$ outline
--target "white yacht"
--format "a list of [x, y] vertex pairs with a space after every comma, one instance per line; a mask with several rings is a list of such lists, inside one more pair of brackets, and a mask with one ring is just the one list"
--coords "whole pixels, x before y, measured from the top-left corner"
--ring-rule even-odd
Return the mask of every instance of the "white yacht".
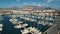
[[3, 20], [3, 18], [0, 14], [0, 20]]
[[22, 28], [22, 25], [20, 24], [16, 26], [13, 27], [16, 28]]
[[49, 23], [49, 26], [53, 25], [53, 23]]
[[2, 23], [1, 25], [0, 23], [0, 27], [3, 27]]
[[43, 22], [38, 21], [38, 24], [47, 25], [49, 23], [47, 22], [41, 21]]
[[38, 30], [38, 29], [31, 27], [27, 28], [26, 28], [20, 32], [22, 32], [22, 34], [40, 34], [43, 33]]
[[20, 18], [24, 19], [25, 17], [24, 16], [20, 16]]
[[26, 18], [25, 16], [25, 20], [31, 21], [29, 20], [32, 18]]
[[16, 19], [15, 19], [11, 18], [13, 19], [8, 20], [14, 24], [16, 24], [18, 20]]
[[19, 21], [17, 19], [13, 19], [13, 18], [9, 20], [10, 22]]
[[16, 15], [12, 15], [12, 18], [16, 18], [17, 16]]
[[18, 24], [23, 23], [23, 21], [19, 21], [16, 23], [20, 23]]
[[33, 19], [35, 16], [32, 16]]
[[24, 28], [29, 25], [27, 24], [20, 24], [13, 27], [16, 28]]
[[0, 28], [0, 31], [2, 31], [2, 28]]
[[53, 20], [53, 18], [48, 19], [51, 20]]
[[4, 15], [2, 14], [0, 14], [0, 15]]
[[3, 24], [0, 23], [0, 31], [2, 31]]
[[37, 17], [39, 19], [42, 17], [39, 17], [41, 16]]
[[31, 19], [32, 20], [29, 20], [33, 22], [38, 20], [34, 19]]
[[28, 26], [28, 24], [23, 24], [22, 23], [23, 27]]
[[46, 16], [45, 20], [49, 20], [48, 16], [47, 18]]

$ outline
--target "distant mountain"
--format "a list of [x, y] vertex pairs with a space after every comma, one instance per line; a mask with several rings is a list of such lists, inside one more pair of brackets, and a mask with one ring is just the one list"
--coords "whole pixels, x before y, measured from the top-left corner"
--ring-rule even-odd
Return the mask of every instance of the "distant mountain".
[[52, 10], [54, 9], [50, 7], [40, 6], [25, 6], [21, 8], [24, 9], [28, 9], [37, 10], [41, 10], [39, 9], [44, 10], [45, 9], [46, 10], [51, 9]]
[[0, 8], [1, 9], [12, 9], [17, 10], [18, 9], [22, 10], [26, 9], [29, 10], [27, 9], [38, 10], [42, 9], [40, 10], [47, 9], [45, 10], [52, 9], [50, 10], [54, 9], [54, 8], [43, 6], [35, 6], [27, 5], [29, 6], [20, 7], [16, 7], [4, 8]]

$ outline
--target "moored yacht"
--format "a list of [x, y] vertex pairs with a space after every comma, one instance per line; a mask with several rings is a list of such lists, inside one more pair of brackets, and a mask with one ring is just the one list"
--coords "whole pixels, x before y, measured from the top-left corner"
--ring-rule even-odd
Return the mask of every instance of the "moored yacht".
[[3, 20], [3, 18], [0, 14], [0, 20]]
[[0, 23], [0, 27], [3, 27], [2, 23], [1, 25]]
[[24, 22], [22, 21], [18, 21], [19, 22], [16, 22], [20, 24]]
[[2, 31], [2, 28], [0, 28], [0, 31]]
[[14, 21], [19, 21], [16, 19], [10, 19], [9, 21], [13, 22]]
[[30, 21], [34, 22], [38, 20], [35, 19], [31, 19]]
[[0, 31], [2, 31], [3, 25], [4, 24], [0, 23]]
[[43, 22], [38, 21], [38, 24], [47, 25], [48, 23], [49, 22], [41, 21]]
[[14, 24], [14, 23], [18, 23], [16, 22], [19, 20], [15, 19], [11, 18], [13, 19], [8, 20]]
[[20, 24], [13, 27], [16, 28], [24, 28], [29, 25], [27, 24]]
[[22, 32], [22, 34], [40, 34], [43, 33], [38, 30], [38, 29], [31, 27], [27, 28], [26, 28], [20, 32]]
[[16, 15], [12, 15], [12, 18], [16, 18], [17, 16]]

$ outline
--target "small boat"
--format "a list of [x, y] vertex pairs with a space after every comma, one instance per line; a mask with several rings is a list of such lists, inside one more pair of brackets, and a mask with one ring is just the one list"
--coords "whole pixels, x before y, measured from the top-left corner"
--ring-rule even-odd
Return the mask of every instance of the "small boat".
[[12, 24], [17, 24], [18, 20], [17, 19], [13, 19], [13, 18], [9, 20]]
[[45, 20], [49, 20], [48, 16], [46, 19], [45, 17]]
[[0, 14], [0, 15], [4, 15], [2, 14]]
[[31, 19], [32, 20], [29, 20], [33, 22], [38, 20], [34, 19]]
[[49, 23], [47, 22], [41, 21], [43, 22], [38, 21], [38, 24], [47, 25]]
[[2, 28], [0, 28], [0, 31], [2, 31]]
[[0, 31], [2, 31], [3, 24], [1, 22], [0, 25]]
[[18, 21], [17, 23], [24, 23], [22, 21]]
[[26, 18], [24, 19], [30, 21], [30, 18]]
[[16, 15], [12, 15], [12, 18], [16, 18]]
[[13, 18], [8, 21], [13, 22], [19, 21], [17, 19], [13, 19]]
[[33, 19], [35, 16], [32, 16]]
[[3, 20], [3, 18], [4, 17], [0, 16], [0, 20]]
[[23, 27], [28, 26], [28, 24], [23, 24], [22, 23]]
[[22, 28], [22, 27], [21, 23], [20, 25], [14, 26], [14, 28]]
[[49, 26], [53, 25], [53, 23], [49, 23]]
[[0, 27], [3, 27], [2, 23], [1, 25], [0, 23]]

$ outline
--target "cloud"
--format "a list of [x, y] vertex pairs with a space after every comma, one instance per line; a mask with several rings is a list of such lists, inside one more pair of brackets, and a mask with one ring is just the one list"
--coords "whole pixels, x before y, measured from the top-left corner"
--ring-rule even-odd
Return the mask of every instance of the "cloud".
[[29, 3], [25, 2], [24, 5], [36, 5], [38, 3], [32, 2], [34, 3]]
[[55, 1], [56, 0], [44, 0], [48, 3]]
[[18, 3], [20, 0], [17, 0]]
[[25, 2], [24, 5], [25, 5], [29, 4]]
[[55, 0], [47, 0], [47, 2], [53, 2]]
[[42, 3], [35, 3], [37, 2], [29, 3], [26, 2], [22, 4], [27, 5], [38, 6], [47, 6], [49, 4], [44, 3], [40, 4]]
[[43, 6], [41, 4], [37, 4], [37, 6]]
[[42, 4], [38, 4], [35, 6], [47, 6], [49, 4], [43, 3]]
[[60, 1], [60, 0], [46, 0], [47, 2], [51, 2], [55, 1], [56, 3], [56, 1]]

